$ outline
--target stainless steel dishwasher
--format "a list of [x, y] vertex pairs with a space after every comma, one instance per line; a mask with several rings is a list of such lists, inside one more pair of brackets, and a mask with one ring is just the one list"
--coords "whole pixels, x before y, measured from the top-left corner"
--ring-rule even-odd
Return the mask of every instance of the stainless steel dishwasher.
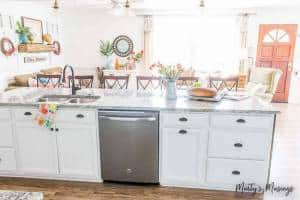
[[101, 161], [102, 177], [104, 181], [115, 181], [141, 183], [159, 183], [159, 113], [150, 111], [132, 111], [100, 110], [99, 113], [100, 148], [101, 152]]

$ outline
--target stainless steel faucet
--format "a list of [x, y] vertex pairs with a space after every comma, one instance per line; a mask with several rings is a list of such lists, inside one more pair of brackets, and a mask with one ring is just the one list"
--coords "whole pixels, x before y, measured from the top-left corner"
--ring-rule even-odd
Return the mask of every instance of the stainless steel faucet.
[[62, 81], [64, 84], [66, 81], [66, 73], [65, 73], [67, 68], [70, 68], [72, 75], [71, 73], [72, 87], [72, 95], [76, 95], [76, 91], [81, 89], [79, 87], [75, 87], [75, 79], [74, 70], [72, 66], [67, 64], [67, 66], [66, 64], [63, 70]]

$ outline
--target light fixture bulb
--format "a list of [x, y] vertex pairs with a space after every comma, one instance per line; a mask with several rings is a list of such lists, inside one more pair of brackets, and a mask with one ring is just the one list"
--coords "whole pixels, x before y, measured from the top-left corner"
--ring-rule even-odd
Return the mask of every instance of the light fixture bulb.
[[58, 0], [54, 0], [54, 3], [53, 8], [55, 9], [59, 9], [59, 5]]

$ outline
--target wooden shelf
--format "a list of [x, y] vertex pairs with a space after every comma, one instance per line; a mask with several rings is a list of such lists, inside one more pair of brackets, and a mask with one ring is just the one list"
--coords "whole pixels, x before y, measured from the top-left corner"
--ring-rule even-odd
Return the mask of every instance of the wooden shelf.
[[20, 44], [18, 47], [18, 52], [21, 53], [36, 53], [49, 52], [53, 52], [55, 50], [55, 46], [53, 45], [36, 44]]

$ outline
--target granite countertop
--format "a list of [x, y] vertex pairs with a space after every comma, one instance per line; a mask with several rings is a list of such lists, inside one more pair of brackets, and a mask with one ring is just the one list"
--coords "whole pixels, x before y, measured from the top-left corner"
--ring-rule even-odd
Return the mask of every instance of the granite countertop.
[[[114, 90], [92, 89], [83, 89], [77, 92], [78, 95], [86, 95], [101, 96], [96, 102], [83, 104], [65, 104], [67, 103], [57, 104], [61, 107], [108, 109], [118, 109], [141, 110], [181, 110], [188, 111], [211, 112], [249, 113], [267, 113], [272, 114], [280, 112], [274, 108], [271, 104], [263, 101], [256, 97], [252, 97], [239, 101], [230, 100], [224, 99], [219, 102], [210, 102], [189, 100], [185, 94], [185, 92], [179, 92], [177, 100], [166, 100], [162, 92], [155, 93], [147, 92], [141, 92], [130, 90]], [[69, 95], [71, 90], [62, 88], [56, 89], [24, 88], [18, 88], [20, 89], [13, 90], [0, 94], [0, 106], [39, 106], [37, 99], [44, 95], [49, 95], [53, 94], [60, 95]]]

